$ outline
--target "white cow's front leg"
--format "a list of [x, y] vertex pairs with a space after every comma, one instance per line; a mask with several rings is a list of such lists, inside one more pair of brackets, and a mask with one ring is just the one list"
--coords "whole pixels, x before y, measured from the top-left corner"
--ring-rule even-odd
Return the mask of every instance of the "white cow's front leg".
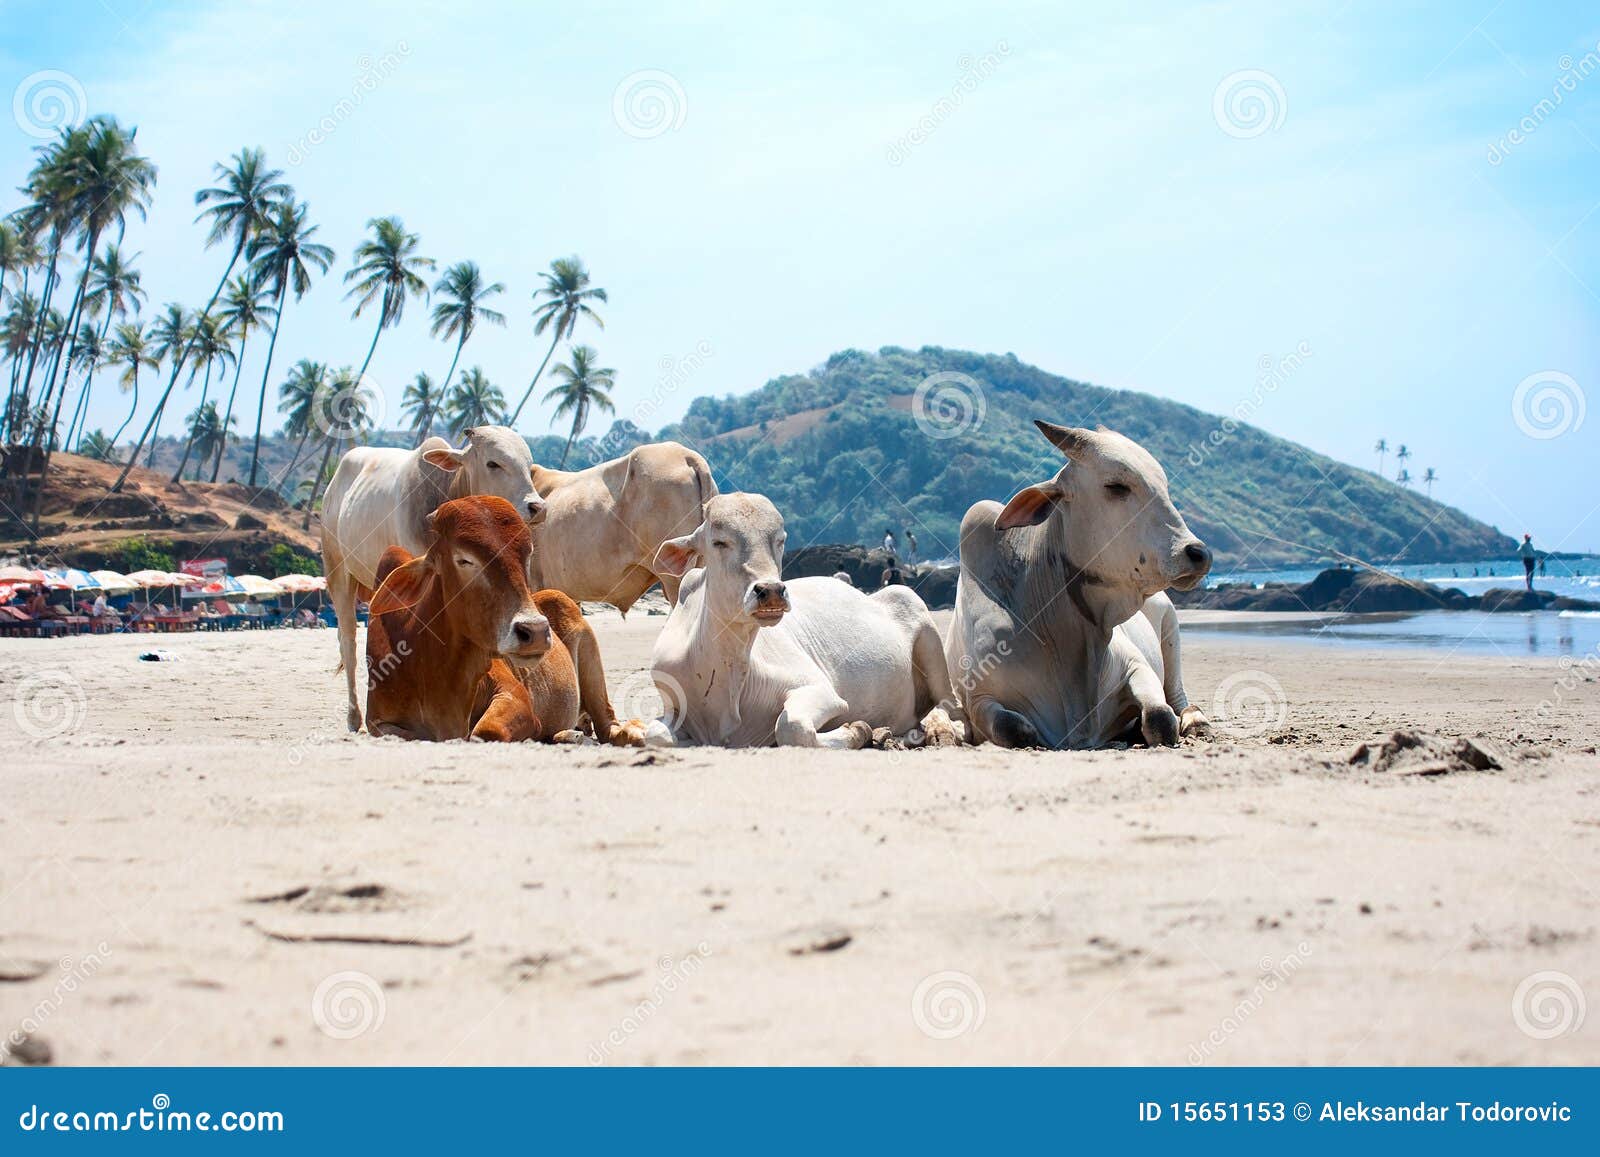
[[1021, 714], [1006, 707], [993, 697], [985, 694], [975, 695], [968, 707], [968, 734], [974, 743], [981, 736], [1004, 748], [1032, 748], [1045, 746], [1035, 726]]
[[1131, 664], [1127, 686], [1139, 708], [1141, 731], [1146, 743], [1152, 746], [1176, 746], [1179, 741], [1179, 722], [1177, 714], [1168, 703], [1162, 681], [1147, 663], [1141, 661]]
[[824, 747], [838, 749], [859, 749], [871, 741], [871, 728], [863, 722], [855, 722], [829, 730], [824, 730], [827, 724], [841, 717], [848, 709], [848, 703], [829, 688], [817, 686], [806, 686], [790, 691], [785, 697], [774, 731], [776, 743], [781, 746]]

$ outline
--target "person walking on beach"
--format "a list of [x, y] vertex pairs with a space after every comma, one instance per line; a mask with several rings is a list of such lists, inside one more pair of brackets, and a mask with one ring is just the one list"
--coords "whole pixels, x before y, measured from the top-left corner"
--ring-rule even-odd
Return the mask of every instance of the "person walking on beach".
[[907, 562], [914, 566], [917, 562], [918, 547], [916, 538], [913, 531], [909, 528], [904, 529], [904, 536], [907, 546]]
[[1531, 541], [1531, 534], [1525, 533], [1518, 553], [1522, 561], [1525, 573], [1525, 581], [1527, 590], [1531, 592], [1533, 588], [1533, 577], [1538, 558], [1538, 553]]

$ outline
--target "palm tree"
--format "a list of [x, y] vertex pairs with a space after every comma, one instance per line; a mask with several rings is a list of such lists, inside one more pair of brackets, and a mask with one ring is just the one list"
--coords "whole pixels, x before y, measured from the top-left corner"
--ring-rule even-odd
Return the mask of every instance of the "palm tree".
[[[131, 265], [138, 255], [125, 257], [119, 245], [111, 244], [95, 262], [85, 309], [90, 316], [104, 316], [98, 335], [102, 345], [106, 346], [109, 360], [108, 334], [114, 321], [125, 319], [131, 310], [135, 315], [140, 311], [146, 296], [141, 284], [141, 273]], [[70, 445], [74, 428], [81, 422], [86, 425], [91, 382], [86, 381], [73, 420], [69, 425], [66, 443]]]
[[1406, 461], [1413, 455], [1405, 443], [1401, 443], [1396, 452], [1396, 456], [1401, 468], [1401, 473], [1406, 473], [1404, 468]]
[[311, 286], [311, 267], [325, 274], [336, 256], [330, 247], [311, 240], [319, 227], [307, 224], [307, 206], [290, 201], [277, 206], [258, 235], [251, 239], [248, 250], [254, 284], [271, 289], [276, 310], [258, 404], [249, 483], [253, 489], [257, 482], [262, 422], [268, 381], [283, 315], [286, 296], [292, 290], [298, 302]]
[[[196, 371], [204, 367], [204, 377], [200, 403], [195, 413], [199, 414], [206, 409], [213, 369], [219, 365], [224, 368], [235, 359], [229, 335], [219, 317], [201, 317], [195, 326], [196, 332], [189, 340], [189, 347], [193, 352]], [[195, 446], [191, 422], [191, 432], [172, 481], [178, 482]], [[219, 417], [214, 425], [221, 429], [221, 421]], [[206, 460], [202, 455], [198, 462], [202, 463]]]
[[[83, 268], [67, 319], [68, 342], [64, 358], [58, 358], [54, 366], [72, 362], [78, 324], [101, 237], [114, 228], [120, 237], [130, 212], [144, 217], [156, 178], [156, 166], [136, 151], [136, 129], [126, 130], [112, 117], [93, 117], [79, 129], [63, 136], [79, 143], [69, 148], [60, 180], [65, 182], [73, 230], [82, 238]], [[37, 529], [50, 453], [47, 446], [35, 503], [33, 522]], [[53, 436], [65, 393], [64, 380], [51, 417], [51, 431]], [[50, 387], [47, 383], [45, 398], [48, 402]]]
[[109, 358], [112, 363], [124, 367], [118, 385], [125, 393], [131, 390], [132, 400], [128, 414], [110, 440], [113, 448], [136, 413], [138, 402], [138, 381], [141, 368], [156, 369], [161, 361], [152, 351], [152, 346], [138, 323], [124, 322], [117, 326], [109, 347]]
[[457, 339], [454, 355], [440, 389], [445, 396], [449, 396], [453, 375], [463, 347], [480, 321], [505, 326], [505, 316], [483, 304], [487, 299], [504, 291], [502, 283], [485, 284], [480, 269], [474, 262], [464, 261], [448, 267], [434, 288], [434, 292], [447, 299], [434, 306], [430, 331], [431, 336]]
[[[201, 316], [208, 317], [239, 261], [280, 202], [292, 199], [293, 190], [280, 180], [282, 172], [267, 168], [262, 150], [245, 148], [231, 158], [231, 167], [219, 163], [213, 167], [219, 184], [196, 192], [195, 203], [203, 207], [196, 220], [207, 220], [210, 226], [206, 242], [207, 249], [222, 241], [231, 241], [231, 257]], [[170, 377], [147, 426], [112, 490], [120, 491], [143, 443], [151, 436], [189, 354], [186, 345], [171, 358]]]
[[80, 455], [97, 461], [114, 462], [112, 441], [108, 439], [99, 428], [87, 433], [80, 439], [77, 450]]
[[568, 413], [572, 414], [572, 426], [558, 469], [563, 469], [575, 441], [586, 425], [592, 408], [614, 413], [614, 405], [608, 392], [614, 385], [615, 373], [613, 369], [595, 366], [596, 352], [591, 346], [579, 345], [572, 348], [570, 364], [557, 364], [552, 372], [562, 381], [545, 395], [544, 401], [560, 400], [552, 418], [552, 424]]
[[417, 235], [406, 231], [399, 216], [370, 219], [368, 225], [374, 237], [361, 243], [354, 252], [355, 266], [345, 274], [345, 284], [354, 283], [345, 298], [358, 295], [352, 319], [357, 318], [368, 305], [381, 298], [377, 328], [357, 377], [365, 377], [382, 331], [400, 322], [407, 296], [426, 296], [427, 286], [419, 271], [435, 268], [433, 259], [417, 255], [416, 251], [420, 243]]
[[462, 379], [448, 395], [443, 408], [443, 413], [451, 433], [456, 435], [473, 426], [499, 424], [503, 421], [505, 401], [501, 389], [488, 380], [480, 366], [463, 372]]
[[[219, 319], [227, 333], [238, 338], [239, 346], [234, 375], [221, 425], [225, 436], [234, 427], [233, 410], [249, 334], [275, 317], [276, 310], [270, 305], [267, 292], [253, 284], [248, 277], [241, 275], [229, 282]], [[215, 454], [210, 481], [216, 483], [227, 441], [224, 437]]]
[[305, 507], [302, 530], [309, 531], [311, 516], [322, 488], [332, 478], [328, 467], [336, 451], [342, 452], [342, 446], [370, 426], [370, 407], [372, 403], [372, 393], [348, 366], [335, 372], [326, 389], [327, 405], [318, 407], [317, 416], [325, 425], [324, 438], [326, 446], [323, 458], [314, 477], [314, 483]]
[[64, 242], [75, 229], [73, 194], [66, 172], [84, 143], [81, 129], [64, 129], [56, 141], [38, 148], [38, 159], [21, 190], [29, 199], [28, 205], [15, 216], [26, 243], [37, 248], [42, 238], [48, 238], [42, 251], [45, 277], [39, 298], [36, 323], [29, 346], [26, 368], [20, 379], [18, 411], [30, 414], [34, 409], [31, 399], [33, 373], [41, 353], [45, 352], [46, 334], [43, 323], [51, 313], [54, 294], [60, 281], [58, 267]]
[[215, 401], [205, 401], [189, 418], [189, 434], [190, 444], [196, 451], [196, 467], [194, 480], [198, 480], [206, 461], [217, 452], [220, 444], [225, 444], [227, 431], [222, 418], [219, 414]]
[[1426, 487], [1428, 496], [1431, 500], [1431, 489], [1433, 484], [1438, 480], [1438, 476], [1434, 468], [1428, 466], [1425, 470], [1422, 480]]
[[[106, 361], [108, 354], [108, 343], [102, 339], [101, 334], [90, 322], [84, 322], [76, 339], [69, 371], [76, 368], [82, 375], [82, 387], [66, 435], [62, 440], [63, 449], [72, 444], [72, 435], [91, 389], [94, 374]], [[62, 394], [66, 392], [67, 383], [63, 382]]]
[[547, 328], [552, 330], [551, 343], [527, 390], [511, 415], [508, 424], [514, 427], [560, 340], [571, 337], [580, 318], [587, 317], [603, 330], [604, 322], [587, 302], [591, 301], [608, 302], [608, 295], [602, 287], [590, 288], [590, 276], [577, 256], [553, 261], [549, 272], [540, 274], [546, 284], [534, 292], [535, 335], [542, 335]]
[[1379, 456], [1380, 462], [1378, 474], [1382, 477], [1384, 473], [1384, 463], [1386, 455], [1389, 449], [1386, 439], [1381, 438], [1375, 443], [1374, 450]]
[[293, 458], [280, 475], [280, 480], [288, 477], [298, 463], [309, 435], [316, 427], [315, 417], [323, 400], [322, 395], [327, 383], [326, 366], [303, 358], [291, 370], [288, 378], [279, 388], [279, 412], [285, 415], [284, 432], [286, 436], [299, 436]]
[[30, 293], [23, 291], [12, 294], [11, 308], [4, 319], [2, 340], [5, 355], [12, 365], [5, 413], [0, 415], [0, 434], [7, 434], [16, 428], [11, 417], [19, 408], [25, 411], [25, 402], [19, 390], [23, 355], [33, 346], [40, 322], [40, 301]]
[[1397, 483], [1403, 487], [1409, 487], [1412, 481], [1412, 477], [1407, 469], [1401, 468], [1397, 475]]
[[[156, 363], [172, 362], [181, 356], [195, 327], [195, 319], [182, 305], [168, 302], [164, 312], [152, 325], [148, 334]], [[146, 435], [133, 448], [127, 465], [130, 469], [147, 437], [149, 444], [146, 467], [153, 465], [159, 424], [170, 392], [170, 387], [160, 397], [146, 429]]]
[[412, 383], [405, 388], [402, 403], [403, 412], [411, 419], [411, 430], [416, 436], [416, 446], [431, 436], [433, 425], [441, 410], [443, 399], [430, 376], [423, 372], [419, 372]]

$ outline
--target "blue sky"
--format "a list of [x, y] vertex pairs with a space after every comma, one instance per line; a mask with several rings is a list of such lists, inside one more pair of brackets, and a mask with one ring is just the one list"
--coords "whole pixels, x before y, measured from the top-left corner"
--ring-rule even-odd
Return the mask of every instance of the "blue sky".
[[[277, 365], [303, 357], [358, 365], [370, 337], [369, 314], [352, 323], [339, 279], [369, 217], [398, 213], [441, 263], [472, 257], [505, 286], [506, 330], [483, 329], [465, 354], [515, 398], [544, 350], [531, 331], [529, 295], [550, 258], [577, 252], [612, 295], [604, 330], [583, 333], [617, 371], [619, 416], [653, 399], [658, 427], [702, 393], [740, 393], [848, 347], [932, 344], [1004, 353], [1079, 380], [1148, 391], [1224, 414], [1258, 396], [1259, 364], [1308, 348], [1303, 364], [1252, 408], [1251, 422], [1354, 464], [1373, 467], [1376, 437], [1412, 447], [1411, 470], [1438, 469], [1435, 496], [1551, 548], [1600, 550], [1600, 414], [1576, 415], [1600, 398], [1600, 8], [1578, 3], [1087, 5], [637, 4], [148, 4], [138, 0], [0, 2], [0, 90], [55, 69], [81, 84], [88, 108], [133, 123], [161, 175], [150, 220], [129, 230], [151, 300], [203, 305], [227, 255], [204, 250], [191, 199], [219, 158], [257, 144], [286, 172], [340, 261], [285, 319]], [[418, 302], [371, 367], [396, 416], [400, 390], [418, 369], [442, 376], [451, 350], [430, 338]], [[0, 211], [13, 208], [34, 140], [16, 120], [0, 122]], [[637, 78], [670, 105], [665, 132], [615, 112], [619, 84]], [[120, 399], [104, 389], [90, 424], [114, 427]], [[664, 392], [663, 366], [710, 350]], [[372, 73], [383, 74], [352, 109], [338, 107]], [[542, 433], [549, 414], [535, 411], [522, 429]]]

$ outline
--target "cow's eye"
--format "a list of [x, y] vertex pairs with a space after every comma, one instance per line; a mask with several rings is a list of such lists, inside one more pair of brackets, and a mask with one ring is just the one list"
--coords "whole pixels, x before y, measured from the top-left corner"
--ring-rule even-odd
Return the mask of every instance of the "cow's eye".
[[1125, 498], [1131, 495], [1132, 492], [1131, 487], [1124, 483], [1119, 482], [1107, 483], [1105, 489], [1110, 495], [1116, 498]]
[[730, 545], [729, 541], [721, 540], [713, 540], [711, 544], [714, 548], [727, 549]]
[[502, 469], [501, 463], [494, 461], [490, 461], [488, 464], [488, 468], [492, 470], [497, 470]]
[[474, 561], [472, 559], [464, 557], [457, 557], [456, 562], [458, 566], [465, 568], [469, 568], [475, 565]]

